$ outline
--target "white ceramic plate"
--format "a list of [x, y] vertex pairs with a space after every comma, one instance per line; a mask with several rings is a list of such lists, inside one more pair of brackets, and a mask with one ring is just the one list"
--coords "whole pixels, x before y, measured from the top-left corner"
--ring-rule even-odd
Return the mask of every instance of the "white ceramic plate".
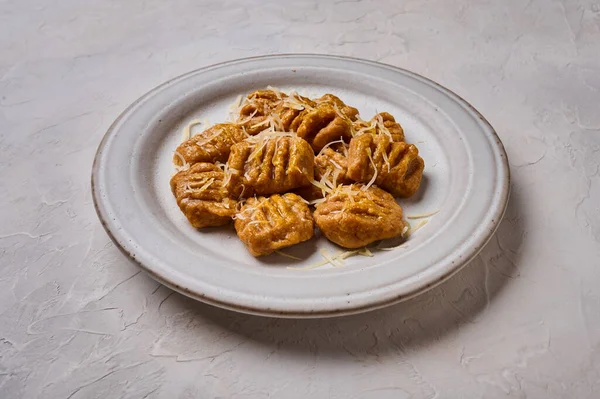
[[[506, 154], [494, 130], [476, 110], [452, 92], [429, 80], [408, 71], [364, 60], [318, 55], [280, 55], [238, 60], [204, 68], [176, 78], [154, 89], [130, 106], [111, 127], [98, 148], [92, 175], [93, 195], [98, 214], [106, 230], [121, 250], [159, 281], [186, 295], [211, 304], [243, 312], [284, 317], [316, 317], [349, 314], [385, 306], [418, 294], [449, 277], [478, 253], [494, 232], [505, 210], [509, 193], [509, 172]], [[426, 165], [422, 187], [414, 198], [400, 202], [406, 215], [440, 211], [400, 247], [392, 251], [377, 251], [374, 257], [357, 256], [346, 259], [342, 268], [329, 266], [301, 271], [290, 269], [314, 264], [323, 260], [318, 249], [325, 248], [331, 254], [341, 250], [321, 236], [285, 251], [304, 260], [296, 261], [276, 254], [257, 259], [250, 256], [232, 227], [196, 230], [188, 224], [170, 192], [169, 180], [174, 171], [172, 155], [182, 136], [181, 129], [193, 118], [208, 118], [214, 124], [228, 118], [228, 108], [236, 97], [268, 85], [319, 95], [331, 92], [359, 110], [365, 120], [379, 111], [391, 112], [405, 129], [407, 141], [417, 144]]]

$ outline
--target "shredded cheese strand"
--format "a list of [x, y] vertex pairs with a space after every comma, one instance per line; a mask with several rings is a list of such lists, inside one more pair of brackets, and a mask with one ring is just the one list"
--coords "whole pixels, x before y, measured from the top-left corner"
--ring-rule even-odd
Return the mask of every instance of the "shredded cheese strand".
[[174, 154], [181, 161], [182, 165], [180, 166], [175, 165], [176, 171], [179, 172], [184, 170], [188, 170], [190, 167], [190, 165], [181, 154], [177, 151], [175, 151]]
[[[259, 220], [253, 220], [246, 224], [246, 228], [248, 226], [262, 224], [268, 224], [268, 222], [267, 221]], [[241, 220], [246, 220], [244, 219], [243, 219]]]
[[313, 179], [310, 180], [311, 184], [312, 184], [318, 188], [321, 189], [323, 196], [332, 193], [333, 190], [329, 188], [329, 187], [322, 183]]
[[268, 85], [266, 88], [268, 90], [273, 91], [278, 98], [278, 99], [282, 100], [283, 98], [281, 90], [279, 88]]
[[336, 187], [338, 186], [338, 179], [340, 175], [343, 171], [341, 168], [336, 168], [333, 172], [332, 181], [333, 179], [333, 186]]
[[284, 107], [299, 110], [303, 110], [305, 109], [309, 111], [313, 110], [315, 108], [304, 102], [298, 93], [295, 90], [290, 93], [290, 95], [284, 99], [282, 103]]
[[244, 141], [255, 144], [260, 143], [271, 138], [288, 137], [297, 137], [296, 133], [292, 132], [287, 132], [274, 130], [270, 128], [263, 131], [256, 135], [247, 137]]
[[223, 172], [224, 172], [224, 176], [223, 183], [222, 182], [223, 187], [227, 186], [227, 185], [231, 179], [233, 174], [238, 175], [240, 174], [240, 171], [236, 169], [232, 168], [230, 168], [228, 163], [226, 163]]
[[332, 159], [330, 159], [329, 162], [337, 169], [339, 173], [342, 173], [340, 172], [344, 170], [343, 169], [341, 165], [340, 165]]
[[250, 155], [248, 156], [247, 161], [248, 162], [252, 160], [261, 153], [262, 150], [266, 147], [268, 140], [264, 140], [262, 144], [259, 146], [255, 146], [255, 147]]
[[389, 174], [391, 166], [389, 160], [388, 155], [386, 150], [385, 150], [383, 151], [382, 152], [382, 156], [384, 161], [387, 166], [387, 170]]
[[205, 120], [195, 119], [191, 121], [184, 127], [182, 137], [182, 142], [189, 140], [192, 137], [191, 130], [194, 126], [205, 124]]
[[238, 119], [236, 123], [239, 125], [242, 125], [250, 121], [258, 113], [258, 109], [255, 109], [250, 115], [243, 119]]
[[321, 155], [322, 155], [323, 151], [327, 148], [334, 144], [339, 143], [345, 145], [345, 143], [341, 136], [339, 140], [332, 141], [326, 144], [319, 152], [316, 156], [317, 157]]
[[310, 205], [314, 205], [319, 204], [325, 201], [327, 199], [325, 198], [322, 198], [318, 199], [312, 200], [307, 203]]
[[242, 99], [243, 99], [242, 95], [238, 95], [234, 101], [230, 104], [228, 109], [229, 113], [229, 120], [233, 122], [234, 121], [236, 120], [242, 105]]
[[202, 187], [200, 187], [198, 191], [201, 192], [206, 190], [207, 189], [212, 185], [215, 180], [214, 178], [210, 178]]
[[432, 216], [440, 212], [440, 210], [437, 210], [433, 211], [421, 214], [417, 214], [408, 216], [405, 217], [408, 219], [418, 219], [427, 218]]
[[429, 219], [423, 219], [425, 220], [421, 220], [415, 227], [411, 227], [410, 232], [411, 235], [415, 233], [418, 230], [428, 223]]
[[296, 260], [303, 260], [303, 259], [286, 253], [280, 250], [277, 250], [274, 252], [281, 256], [291, 259]]
[[195, 143], [195, 144], [199, 146], [203, 146], [210, 142], [214, 139], [222, 134], [225, 130], [221, 128], [218, 128], [217, 131], [209, 136], [202, 139]]
[[337, 267], [341, 267], [344, 265], [341, 263], [336, 262], [336, 258], [339, 254], [332, 257], [331, 257], [326, 249], [322, 248], [319, 251], [324, 258], [330, 262], [333, 266]]
[[306, 266], [300, 267], [287, 267], [287, 269], [292, 270], [304, 271], [307, 270], [312, 270], [326, 265], [330, 263], [329, 262], [328, 260], [323, 260], [325, 261], [317, 262], [317, 263]]
[[274, 138], [278, 140], [283, 137], [296, 137], [296, 134], [291, 132], [284, 132], [276, 131], [270, 128], [270, 130], [266, 130], [262, 132], [255, 136], [251, 136], [245, 139], [245, 141], [254, 144], [254, 148], [248, 157], [248, 161], [253, 159], [260, 154], [263, 149], [267, 144], [269, 140]]
[[[301, 267], [288, 267], [288, 269], [293, 270], [312, 270], [316, 268], [330, 264], [335, 267], [344, 267], [343, 260], [356, 255], [372, 257], [375, 255], [371, 251], [368, 247], [364, 247], [359, 249], [343, 252], [339, 252], [334, 255], [330, 255], [324, 248], [320, 250], [321, 255], [325, 260], [307, 266]], [[376, 248], [374, 249], [391, 250], [384, 248]]]
[[378, 114], [375, 118], [377, 127], [379, 130], [379, 132], [384, 134], [390, 137], [390, 139], [392, 139], [392, 135], [388, 128], [384, 125], [384, 122], [382, 116]]
[[320, 183], [328, 187], [332, 190], [336, 187], [335, 186], [332, 181], [331, 182], [328, 178], [330, 174], [331, 176], [331, 169], [327, 169], [320, 180]]
[[[375, 120], [372, 120], [369, 124], [361, 128], [356, 132], [356, 136], [359, 136], [372, 130], [373, 131], [375, 132], [376, 131], [377, 123]], [[368, 122], [362, 121], [363, 123], [367, 123]]]
[[361, 187], [361, 191], [365, 191], [372, 186], [375, 182], [377, 178], [378, 174], [377, 168], [372, 157], [371, 153], [371, 149], [369, 148], [367, 152], [368, 157], [372, 166], [373, 166], [374, 172], [373, 176], [369, 182], [365, 186]]
[[365, 247], [357, 253], [363, 256], [373, 257], [375, 255], [368, 249], [370, 248]]
[[408, 224], [406, 224], [401, 233], [402, 238], [403, 237], [407, 237], [408, 236], [410, 232], [409, 233], [410, 228]]

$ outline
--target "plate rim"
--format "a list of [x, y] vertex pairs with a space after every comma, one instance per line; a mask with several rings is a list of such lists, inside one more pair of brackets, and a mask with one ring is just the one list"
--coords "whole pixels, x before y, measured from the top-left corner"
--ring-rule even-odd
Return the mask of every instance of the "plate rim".
[[[221, 62], [205, 66], [174, 77], [154, 87], [139, 97], [120, 114], [110, 126], [100, 142], [94, 158], [91, 177], [91, 188], [94, 207], [102, 226], [111, 240], [124, 255], [157, 281], [178, 292], [194, 299], [219, 307], [244, 313], [264, 316], [294, 318], [334, 317], [364, 312], [381, 308], [412, 298], [442, 283], [457, 273], [475, 257], [494, 235], [506, 211], [510, 195], [511, 185], [511, 177], [508, 159], [504, 145], [493, 127], [477, 109], [455, 92], [428, 78], [406, 69], [387, 64], [355, 57], [309, 53], [285, 53], [241, 58]], [[473, 112], [493, 137], [490, 141], [493, 151], [499, 153], [500, 159], [497, 170], [503, 170], [505, 178], [497, 184], [501, 191], [493, 194], [495, 206], [490, 224], [480, 235], [476, 243], [466, 248], [463, 256], [454, 263], [454, 267], [433, 281], [397, 296], [347, 308], [331, 310], [315, 310], [297, 311], [269, 308], [245, 306], [234, 304], [190, 290], [156, 273], [121, 244], [112, 230], [108, 221], [109, 217], [103, 209], [100, 190], [97, 183], [99, 169], [99, 159], [108, 141], [121, 121], [141, 102], [163, 88], [178, 80], [222, 66], [256, 60], [266, 60], [276, 58], [301, 58], [303, 57], [335, 59], [391, 69], [425, 82], [446, 94], [464, 108]]]

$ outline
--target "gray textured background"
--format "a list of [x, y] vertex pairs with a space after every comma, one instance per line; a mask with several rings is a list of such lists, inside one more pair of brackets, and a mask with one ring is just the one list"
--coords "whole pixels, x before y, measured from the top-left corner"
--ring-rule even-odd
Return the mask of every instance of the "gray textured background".
[[[429, 398], [597, 398], [600, 381], [600, 3], [588, 1], [465, 1], [339, 1], [301, 2], [253, 1], [156, 1], [0, 0], [0, 397], [5, 398]], [[164, 80], [199, 67], [233, 58], [281, 52], [311, 52], [350, 55], [388, 63], [418, 72], [452, 89], [476, 106], [496, 128], [508, 151], [513, 177], [511, 204], [497, 234], [473, 263], [445, 284], [406, 303], [372, 313], [337, 319], [306, 321], [277, 320], [241, 315], [193, 302], [157, 284], [126, 261], [105, 234], [94, 213], [89, 184], [93, 154], [109, 124], [136, 98]]]

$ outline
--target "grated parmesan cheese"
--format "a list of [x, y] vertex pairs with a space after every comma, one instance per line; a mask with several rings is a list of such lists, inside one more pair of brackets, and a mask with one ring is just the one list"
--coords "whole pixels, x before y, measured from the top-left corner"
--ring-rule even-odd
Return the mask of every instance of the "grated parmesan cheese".
[[409, 215], [411, 216], [406, 216], [407, 219], [418, 219], [427, 218], [439, 213], [440, 210], [436, 210], [431, 212], [421, 214]]
[[270, 124], [268, 117], [266, 119], [261, 122], [258, 123], [250, 126], [251, 129], [261, 126]]
[[[333, 105], [334, 110], [339, 117], [343, 119], [347, 120], [348, 118], [345, 113], [344, 114], [342, 110], [340, 110], [337, 104], [333, 103], [332, 105]], [[352, 130], [351, 128], [351, 134], [352, 132], [353, 128]]]
[[386, 150], [384, 150], [383, 152], [382, 150], [382, 155], [385, 165], [386, 163], [388, 173], [390, 173], [390, 170], [391, 166], [389, 160], [388, 155]]
[[332, 191], [331, 189], [321, 182], [320, 182], [313, 179], [310, 180], [311, 184], [312, 184], [321, 190], [324, 196], [327, 194], [331, 193]]
[[286, 253], [280, 250], [276, 250], [275, 253], [284, 257], [286, 257], [290, 259], [297, 260], [303, 260], [303, 259]]
[[217, 137], [221, 135], [224, 131], [224, 129], [220, 128], [218, 128], [214, 133], [209, 136], [202, 139], [197, 142], [196, 141], [196, 145], [201, 146], [203, 146], [210, 142]]
[[[268, 129], [269, 128], [273, 131], [282, 131], [284, 130], [283, 125], [283, 123], [281, 119], [278, 115], [274, 113], [269, 113], [271, 114], [267, 115], [263, 121], [253, 125], [249, 128], [255, 128], [260, 126], [264, 126], [268, 125]], [[267, 129], [266, 127], [263, 131]]]
[[254, 136], [250, 136], [244, 140], [254, 145], [253, 150], [248, 157], [248, 161], [253, 159], [260, 154], [263, 149], [267, 144], [269, 139], [287, 137], [296, 137], [296, 134], [291, 132], [285, 132], [277, 131], [271, 128], [268, 130], [266, 130]]
[[236, 123], [240, 125], [242, 125], [250, 121], [258, 113], [258, 109], [255, 109], [250, 115], [243, 119], [238, 119]]
[[409, 233], [410, 228], [408, 224], [403, 228], [403, 229], [401, 233], [402, 238], [403, 237], [407, 237]]
[[341, 267], [344, 265], [340, 262], [341, 263], [338, 263], [336, 258], [340, 255], [335, 255], [332, 257], [331, 257], [326, 249], [322, 248], [319, 251], [324, 258], [335, 267]]
[[[288, 267], [288, 269], [293, 270], [312, 270], [316, 268], [330, 264], [335, 267], [344, 267], [344, 260], [350, 257], [357, 255], [372, 257], [374, 256], [373, 252], [367, 247], [364, 247], [359, 249], [342, 252], [337, 252], [336, 254], [332, 255], [329, 254], [326, 249], [320, 249], [321, 256], [323, 256], [324, 260], [307, 266], [301, 267]], [[374, 248], [380, 250], [393, 250], [393, 248]]]
[[384, 122], [382, 116], [378, 114], [375, 118], [377, 128], [380, 130], [378, 131], [390, 137], [390, 139], [392, 139], [392, 135], [388, 128], [384, 125]]
[[322, 155], [323, 151], [327, 148], [334, 144], [339, 143], [343, 144], [345, 147], [345, 143], [341, 136], [339, 140], [332, 141], [326, 144], [319, 152], [316, 156], [317, 157], [321, 155]]
[[266, 89], [274, 92], [278, 98], [278, 99], [282, 100], [283, 98], [283, 96], [281, 91], [279, 88], [268, 85]]
[[275, 113], [271, 113], [270, 115], [271, 121], [270, 120], [270, 125], [274, 130], [279, 131], [284, 131], [283, 121], [281, 119], [279, 115]]
[[340, 175], [343, 171], [341, 168], [341, 167], [337, 168], [333, 171], [332, 181], [333, 179], [333, 186], [336, 187], [338, 186], [338, 179]]
[[314, 205], [319, 204], [325, 201], [327, 199], [325, 198], [322, 198], [318, 199], [312, 200], [307, 203], [310, 205]]
[[350, 251], [347, 251], [342, 253], [337, 256], [338, 259], [342, 259], [343, 260], [360, 253], [362, 251], [360, 250], [354, 250]]
[[375, 255], [366, 247], [360, 249], [342, 252], [339, 252], [331, 256], [323, 247], [320, 251], [321, 255], [325, 258], [325, 260], [317, 263], [302, 267], [294, 268], [288, 268], [294, 270], [311, 270], [325, 265], [330, 264], [335, 267], [344, 267], [343, 260], [355, 255], [359, 255], [371, 257]]
[[320, 183], [323, 184], [333, 190], [335, 187], [334, 183], [328, 179], [328, 178], [331, 173], [331, 169], [327, 169], [320, 180]]
[[[355, 136], [359, 136], [370, 131], [375, 131], [375, 130], [377, 126], [377, 122], [374, 120], [367, 125], [361, 128], [357, 131], [356, 132]], [[362, 121], [365, 123], [368, 123], [364, 121]]]
[[287, 267], [287, 269], [292, 270], [303, 271], [316, 269], [317, 268], [329, 264], [329, 262], [328, 260], [324, 260], [307, 266], [299, 267]]
[[[247, 223], [246, 227], [249, 226], [257, 224], [268, 224], [268, 222], [267, 221], [259, 220], [254, 220]], [[243, 218], [242, 220], [244, 220]]]
[[224, 166], [223, 173], [224, 171], [224, 177], [222, 185], [225, 187], [229, 182], [231, 179], [232, 175], [239, 175], [240, 171], [236, 169], [232, 168], [230, 168], [228, 163], [227, 162]]
[[175, 150], [174, 155], [178, 157], [182, 164], [181, 166], [175, 165], [176, 171], [178, 172], [182, 171], [187, 170], [190, 168], [190, 165], [181, 154], [177, 151], [176, 152]]
[[199, 192], [205, 191], [207, 189], [213, 184], [215, 180], [214, 178], [210, 178], [203, 186], [199, 188]]
[[205, 120], [195, 119], [191, 121], [184, 127], [182, 137], [182, 142], [189, 140], [192, 136], [191, 131], [192, 128], [198, 125], [202, 125], [205, 124]]
[[410, 232], [411, 235], [428, 223], [429, 220], [427, 219], [423, 219], [425, 220], [421, 220], [415, 227], [411, 227]]
[[292, 109], [301, 110], [306, 110], [310, 111], [314, 109], [314, 108], [302, 100], [302, 99], [296, 91], [292, 91], [289, 96], [284, 99], [282, 103], [284, 107]]
[[[249, 156], [248, 155], [247, 161], [250, 161], [260, 154], [267, 144], [267, 140], [264, 140], [262, 144], [259, 147], [258, 145], [256, 146], [255, 147]], [[248, 179], [249, 179], [249, 175], [248, 178], [246, 174], [244, 176]]]
[[370, 248], [365, 247], [357, 253], [363, 256], [373, 257], [375, 255], [368, 249]]
[[361, 190], [365, 191], [372, 186], [375, 182], [377, 178], [378, 174], [377, 168], [372, 157], [371, 152], [371, 148], [367, 149], [367, 154], [374, 171], [373, 177], [371, 179], [365, 186], [361, 187]]
[[229, 105], [228, 110], [229, 116], [229, 120], [233, 122], [234, 121], [236, 120], [242, 105], [242, 101], [243, 97], [239, 94], [234, 101], [234, 102]]
[[265, 130], [256, 135], [247, 137], [245, 141], [256, 144], [256, 143], [260, 143], [271, 138], [288, 137], [297, 137], [296, 133], [291, 132], [277, 131], [279, 130], [270, 129], [269, 130]]
[[336, 162], [332, 159], [329, 160], [329, 161], [335, 168], [338, 172], [338, 173], [342, 173], [340, 172], [343, 171], [343, 168]]

